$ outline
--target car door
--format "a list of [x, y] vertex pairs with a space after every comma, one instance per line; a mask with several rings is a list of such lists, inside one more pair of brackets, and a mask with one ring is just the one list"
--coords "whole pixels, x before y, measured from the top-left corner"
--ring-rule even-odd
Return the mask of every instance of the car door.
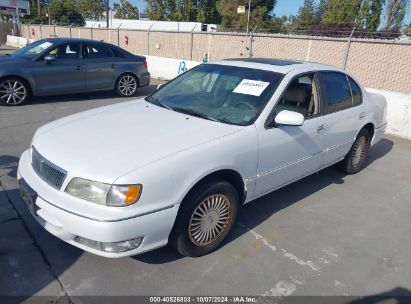
[[97, 43], [87, 42], [84, 46], [83, 54], [86, 77], [86, 86], [87, 90], [97, 90], [114, 89], [116, 79], [115, 78], [116, 64], [113, 59], [113, 53], [111, 49], [108, 45], [101, 43]]
[[[71, 42], [58, 45], [47, 52], [39, 58], [31, 68], [31, 74], [36, 86], [34, 89], [38, 95], [53, 94], [72, 93], [84, 91], [85, 87], [85, 76], [80, 56], [81, 52], [81, 44], [76, 42]], [[53, 55], [56, 60], [47, 62], [43, 58], [48, 55]]]
[[365, 118], [366, 112], [365, 106], [362, 102], [362, 95], [360, 87], [349, 77], [344, 73], [332, 71], [319, 72], [319, 76], [324, 100], [327, 133], [326, 142], [327, 147], [324, 155], [322, 167], [328, 166], [344, 158], [349, 151], [355, 139], [357, 134], [361, 127], [362, 120]]
[[319, 90], [317, 76], [313, 73], [298, 75], [287, 87], [275, 107], [273, 117], [280, 112], [284, 110], [299, 112], [305, 116], [305, 120], [302, 126], [273, 125], [265, 128], [259, 131], [259, 153], [258, 174], [255, 195], [258, 196], [276, 189], [282, 186], [319, 170], [322, 163], [323, 151], [325, 150], [326, 120], [321, 111], [321, 100]]

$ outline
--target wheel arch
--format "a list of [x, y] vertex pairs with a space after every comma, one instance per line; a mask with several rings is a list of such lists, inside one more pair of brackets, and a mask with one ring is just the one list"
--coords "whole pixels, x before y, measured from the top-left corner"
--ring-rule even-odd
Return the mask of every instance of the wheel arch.
[[20, 75], [11, 74], [7, 74], [0, 77], [0, 82], [4, 79], [9, 77], [16, 78], [20, 79], [21, 80], [27, 84], [29, 91], [29, 95], [33, 95], [34, 94], [33, 90], [32, 85], [28, 79]]
[[237, 171], [233, 169], [220, 169], [209, 173], [200, 178], [195, 182], [191, 186], [189, 190], [185, 193], [181, 202], [182, 204], [186, 198], [199, 187], [206, 183], [214, 181], [223, 180], [228, 182], [233, 185], [237, 192], [240, 199], [240, 204], [243, 204], [246, 198], [247, 192], [246, 186], [243, 178], [241, 174]]
[[360, 130], [365, 129], [369, 132], [370, 136], [370, 140], [372, 140], [373, 139], [375, 127], [373, 123], [371, 122], [369, 122], [363, 126]]
[[115, 88], [116, 88], [119, 81], [122, 76], [127, 75], [131, 75], [136, 78], [137, 83], [137, 87], [140, 88], [140, 82], [139, 78], [135, 73], [128, 71], [122, 71], [117, 77], [115, 83]]

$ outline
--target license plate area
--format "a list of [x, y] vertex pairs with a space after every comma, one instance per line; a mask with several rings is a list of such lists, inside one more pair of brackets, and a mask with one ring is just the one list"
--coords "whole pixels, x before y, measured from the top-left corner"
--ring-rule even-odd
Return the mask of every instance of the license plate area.
[[26, 204], [30, 212], [31, 212], [35, 214], [39, 208], [37, 207], [35, 203], [38, 196], [36, 192], [30, 187], [24, 179], [20, 179], [19, 182], [19, 191], [21, 196], [23, 200]]

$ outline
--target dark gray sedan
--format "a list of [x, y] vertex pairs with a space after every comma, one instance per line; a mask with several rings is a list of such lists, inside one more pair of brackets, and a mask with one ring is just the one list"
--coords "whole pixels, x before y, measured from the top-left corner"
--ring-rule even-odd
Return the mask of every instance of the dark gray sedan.
[[115, 90], [118, 95], [126, 97], [134, 95], [138, 88], [149, 84], [150, 78], [145, 57], [134, 55], [116, 46], [106, 43], [92, 40], [63, 38], [55, 38], [53, 39], [43, 39], [35, 42], [5, 57], [0, 57], [0, 104], [12, 106], [21, 105], [28, 101], [31, 96], [39, 96], [98, 91]]

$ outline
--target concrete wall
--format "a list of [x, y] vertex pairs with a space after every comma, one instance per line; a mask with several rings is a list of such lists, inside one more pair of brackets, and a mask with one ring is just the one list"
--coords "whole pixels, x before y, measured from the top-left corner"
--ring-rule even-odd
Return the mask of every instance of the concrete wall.
[[[358, 78], [365, 86], [384, 90], [411, 93], [411, 43], [405, 41], [391, 40], [353, 39], [350, 45], [346, 39], [342, 39], [318, 37], [257, 34], [253, 36], [252, 51], [254, 57], [267, 57], [285, 59], [307, 60], [342, 67], [348, 49], [347, 70]], [[192, 61], [200, 61], [207, 53], [210, 60], [215, 60], [236, 57], [245, 57], [247, 41], [245, 35], [240, 33], [220, 33], [198, 32], [193, 33], [170, 31], [150, 31], [120, 29], [116, 30], [67, 27], [30, 25], [22, 25], [23, 38], [38, 39], [50, 37], [71, 37], [103, 40], [115, 44], [134, 53], [170, 58], [179, 58]], [[128, 40], [128, 45], [124, 43], [126, 36]]]

